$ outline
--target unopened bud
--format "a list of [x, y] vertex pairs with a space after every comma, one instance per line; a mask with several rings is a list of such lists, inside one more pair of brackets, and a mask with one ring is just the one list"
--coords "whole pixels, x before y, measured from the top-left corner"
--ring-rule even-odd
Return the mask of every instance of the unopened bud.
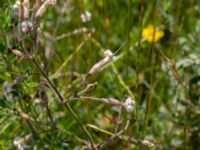
[[24, 16], [24, 15], [23, 11], [24, 12], [21, 2], [18, 0], [17, 0], [13, 7], [14, 9], [13, 19], [17, 21], [19, 20], [17, 19], [23, 20]]
[[29, 15], [29, 10], [30, 4], [29, 0], [24, 0], [22, 4], [24, 11], [24, 18], [27, 19], [28, 19]]
[[100, 71], [107, 63], [111, 61], [111, 58], [110, 57], [106, 57], [100, 61], [93, 66], [89, 71], [89, 75], [95, 74], [96, 73]]
[[105, 50], [107, 51], [104, 51], [105, 58], [104, 58], [93, 66], [90, 70], [89, 73], [89, 75], [95, 74], [97, 72], [101, 71], [104, 66], [111, 61], [115, 60], [112, 58], [114, 57], [112, 52], [109, 50]]
[[35, 18], [37, 20], [41, 19], [49, 5], [55, 5], [57, 1], [58, 0], [46, 0], [41, 6], [36, 13]]

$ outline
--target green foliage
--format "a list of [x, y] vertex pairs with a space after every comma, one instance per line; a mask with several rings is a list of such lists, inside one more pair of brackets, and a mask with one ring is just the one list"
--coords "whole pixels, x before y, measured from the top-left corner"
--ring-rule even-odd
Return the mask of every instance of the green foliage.
[[[0, 149], [79, 149], [105, 149], [185, 149], [190, 150], [199, 149], [200, 137], [200, 67], [200, 0], [181, 1], [165, 0], [161, 1], [129, 0], [112, 0], [108, 1], [102, 0], [95, 1], [87, 0], [83, 1], [67, 0], [61, 0], [54, 4], [45, 5], [46, 10], [37, 14], [35, 1], [30, 1], [29, 17], [24, 19], [24, 15], [20, 14], [24, 4], [17, 8], [14, 1], [0, 1], [0, 126]], [[113, 53], [117, 51], [116, 58], [103, 55], [106, 49], [110, 49]], [[109, 57], [109, 62], [102, 66], [98, 64], [100, 60], [104, 60]], [[128, 108], [126, 100], [131, 97], [131, 103]], [[96, 71], [92, 72], [96, 66], [101, 66]], [[38, 4], [40, 6], [48, 1]]]
[[0, 24], [1, 28], [6, 29], [8, 29], [9, 25], [10, 27], [11, 17], [11, 12], [10, 8], [1, 8], [0, 6], [0, 14], [1, 26]]

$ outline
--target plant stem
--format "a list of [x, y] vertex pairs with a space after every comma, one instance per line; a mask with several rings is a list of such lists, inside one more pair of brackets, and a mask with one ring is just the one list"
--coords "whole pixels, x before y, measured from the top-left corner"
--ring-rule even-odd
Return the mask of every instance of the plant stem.
[[[32, 59], [30, 59], [36, 67], [47, 81], [51, 87], [58, 97], [59, 99], [62, 103], [72, 115], [73, 117], [77, 122], [83, 131], [84, 131], [88, 138], [93, 149], [94, 145], [94, 142], [92, 137], [85, 127], [84, 127], [79, 118], [75, 112], [73, 110], [65, 101], [64, 97], [63, 97], [55, 86], [46, 74], [42, 69], [38, 63], [33, 57]], [[23, 46], [21, 43], [21, 47], [24, 52], [27, 56], [28, 58], [29, 56], [29, 55], [23, 47]]]
[[58, 97], [59, 99], [67, 109], [72, 115], [73, 117], [77, 122], [81, 128], [85, 133], [87, 135], [92, 146], [92, 147], [94, 146], [94, 142], [92, 137], [85, 127], [83, 125], [77, 115], [70, 106], [66, 103], [65, 104], [65, 100], [58, 90], [49, 78], [42, 69], [38, 63], [35, 59], [32, 59], [32, 60], [35, 65], [39, 70], [44, 77], [48, 82]]

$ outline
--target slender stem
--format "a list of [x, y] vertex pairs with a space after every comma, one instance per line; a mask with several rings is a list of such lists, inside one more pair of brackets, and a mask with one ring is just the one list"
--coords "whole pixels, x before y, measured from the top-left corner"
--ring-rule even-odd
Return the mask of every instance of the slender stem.
[[[83, 131], [84, 131], [88, 138], [93, 149], [94, 145], [94, 142], [92, 137], [85, 127], [84, 127], [79, 118], [75, 112], [73, 110], [65, 101], [64, 97], [63, 97], [55, 86], [46, 74], [42, 69], [38, 63], [33, 57], [32, 59], [30, 59], [36, 67], [47, 81], [58, 97], [59, 99], [67, 109], [72, 115], [73, 117], [77, 122]], [[31, 57], [29, 55], [23, 47], [23, 46], [24, 45], [20, 44], [22, 49], [27, 56], [27, 57]]]
[[39, 65], [37, 61], [34, 59], [32, 59], [33, 62], [39, 70], [44, 77], [48, 82], [58, 97], [59, 99], [67, 109], [72, 115], [73, 117], [77, 122], [81, 128], [85, 133], [87, 135], [92, 146], [92, 147], [94, 146], [94, 142], [92, 137], [85, 127], [83, 125], [77, 115], [70, 106], [66, 103], [65, 102], [64, 98], [63, 97], [52, 82]]
[[144, 138], [145, 135], [146, 129], [147, 128], [147, 124], [149, 120], [149, 116], [151, 112], [152, 102], [152, 95], [154, 88], [153, 90], [154, 74], [154, 57], [155, 53], [154, 48], [155, 34], [156, 30], [155, 23], [155, 13], [157, 2], [157, 0], [154, 0], [153, 2], [152, 17], [153, 27], [154, 25], [153, 34], [153, 41], [150, 46], [150, 51], [149, 49], [150, 55], [149, 53], [150, 57], [150, 84], [152, 88], [149, 89], [148, 96], [146, 104], [146, 109], [144, 122], [143, 131], [142, 133]]

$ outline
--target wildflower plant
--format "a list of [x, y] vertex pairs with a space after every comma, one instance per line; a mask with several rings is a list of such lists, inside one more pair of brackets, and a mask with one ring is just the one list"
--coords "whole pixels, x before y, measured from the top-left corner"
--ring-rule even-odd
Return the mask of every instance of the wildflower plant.
[[194, 0], [186, 1], [144, 1], [132, 0], [106, 1], [100, 0], [96, 1], [54, 0], [1, 0], [0, 5], [0, 149], [87, 149], [91, 150], [108, 149], [186, 149], [190, 150], [199, 149], [200, 100], [199, 89], [199, 62], [200, 58], [199, 49], [199, 31], [200, 3]]

